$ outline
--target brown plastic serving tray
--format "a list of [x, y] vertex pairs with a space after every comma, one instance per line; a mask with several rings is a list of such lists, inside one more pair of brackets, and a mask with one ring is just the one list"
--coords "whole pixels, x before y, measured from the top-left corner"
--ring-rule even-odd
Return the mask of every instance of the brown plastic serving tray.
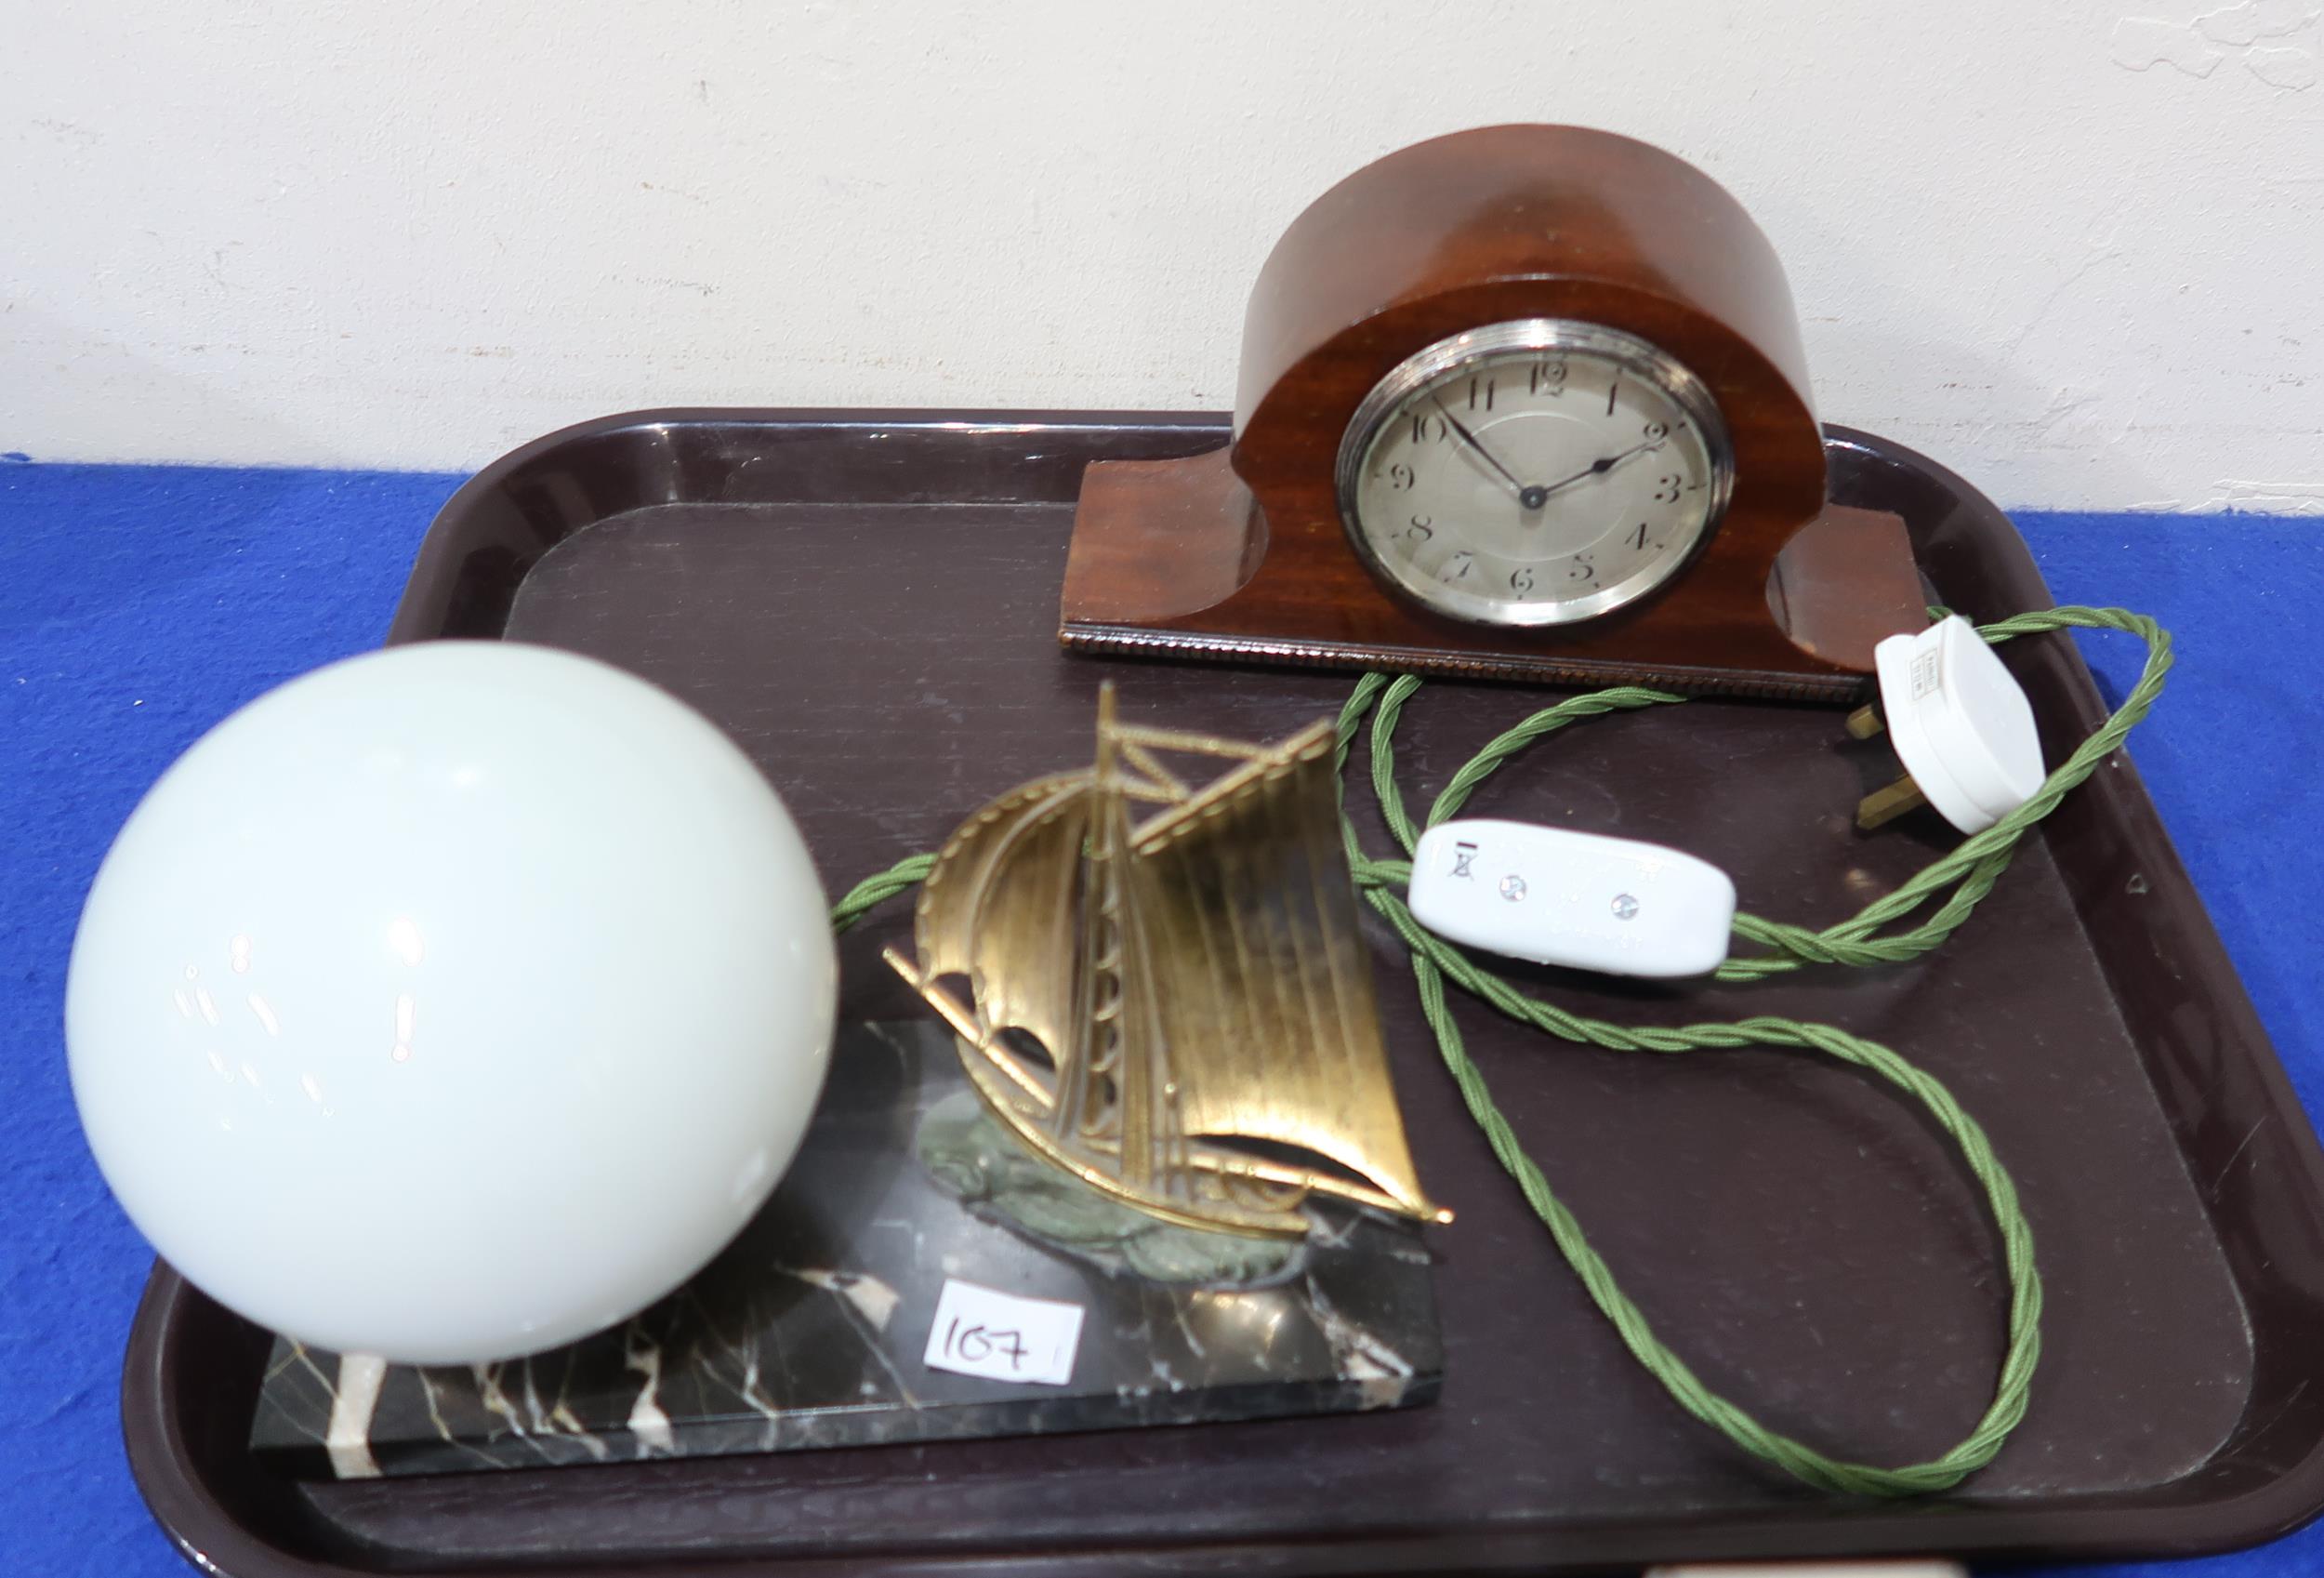
[[[154, 1513], [193, 1560], [239, 1578], [334, 1573], [1301, 1572], [1613, 1568], [1660, 1560], [1915, 1553], [2062, 1558], [2212, 1550], [2290, 1531], [2324, 1500], [2324, 1159], [2134, 771], [2119, 758], [2062, 805], [1966, 928], [1931, 957], [1884, 971], [1811, 971], [1759, 987], [1666, 988], [1536, 971], [1538, 988], [1584, 1011], [1649, 1024], [1767, 1012], [1831, 1020], [1890, 1042], [1943, 1077], [1987, 1127], [2030, 1213], [2049, 1300], [2029, 1416], [1994, 1465], [1953, 1494], [1907, 1504], [1832, 1500], [1787, 1481], [1685, 1417], [1618, 1345], [1461, 1109], [1386, 938], [1376, 952], [1395, 1071], [1425, 1184], [1459, 1219], [1431, 1233], [1446, 1352], [1442, 1401], [1402, 1412], [335, 1484], [270, 1478], [244, 1450], [267, 1338], [157, 1267], [130, 1339], [124, 1394], [129, 1454]], [[1086, 755], [1096, 685], [1116, 680], [1126, 716], [1262, 739], [1339, 707], [1346, 674], [1068, 657], [1055, 644], [1057, 595], [1080, 471], [1094, 458], [1181, 457], [1225, 441], [1218, 417], [686, 410], [608, 418], [539, 440], [484, 470], [448, 504], [425, 542], [390, 639], [516, 638], [591, 653], [653, 679], [705, 711], [755, 756], [793, 808], [833, 891], [935, 841], [994, 792]], [[2003, 1337], [1995, 1236], [1961, 1164], [1919, 1111], [1855, 1073], [1807, 1055], [1758, 1050], [1656, 1059], [1552, 1043], [1462, 1004], [1472, 1050], [1518, 1131], [1662, 1333], [1712, 1384], [1785, 1431], [1870, 1461], [1921, 1459], [1949, 1446], [1981, 1412]], [[1849, 808], [1890, 766], [1880, 746], [1845, 743], [1833, 709], [1708, 700], [1569, 729], [1493, 779], [1472, 809], [1667, 841], [1721, 863], [1755, 912], [1829, 922], [1895, 885], [1948, 842], [1926, 819], [1858, 836]], [[2044, 586], [2006, 518], [1953, 475], [1894, 444], [1837, 429], [1828, 438], [1836, 498], [1904, 515], [1936, 594], [1980, 618], [2049, 604]], [[1400, 768], [1416, 802], [1536, 693], [1435, 683], [1408, 709]], [[2072, 643], [2046, 636], [2003, 649], [2032, 698], [2053, 762], [2105, 713]], [[906, 921], [900, 904], [842, 939], [845, 1015], [886, 1019], [916, 1008], [876, 955]]]

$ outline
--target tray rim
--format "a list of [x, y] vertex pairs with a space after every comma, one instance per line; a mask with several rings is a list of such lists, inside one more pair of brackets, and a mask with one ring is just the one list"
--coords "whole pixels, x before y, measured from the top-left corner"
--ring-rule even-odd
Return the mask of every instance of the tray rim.
[[[2048, 1559], [2177, 1557], [2251, 1546], [2289, 1533], [2324, 1512], [2324, 1434], [2299, 1456], [2261, 1482], [2164, 1505], [2124, 1505], [2126, 1499], [2196, 1483], [2218, 1455], [2163, 1486], [2069, 1497], [2025, 1507], [1928, 1501], [1893, 1504], [1848, 1518], [1823, 1517], [1829, 1501], [1784, 1503], [1750, 1511], [1710, 1510], [1697, 1519], [1659, 1519], [1651, 1560], [1751, 1559], [1758, 1552], [1736, 1550], [1737, 1524], [1773, 1533], [1786, 1558], [1927, 1553], [1986, 1557], [2027, 1552]], [[900, 1549], [838, 1557], [754, 1550], [727, 1555], [416, 1568], [447, 1578], [521, 1571], [635, 1572], [667, 1578], [699, 1572], [1110, 1573], [1162, 1557], [1189, 1571], [1268, 1565], [1289, 1571], [1373, 1571], [1442, 1569], [1447, 1561], [1501, 1568], [1638, 1563], [1638, 1519], [1611, 1516], [1543, 1533], [1539, 1529], [1299, 1540], [1238, 1539], [1118, 1547], [1100, 1544], [1037, 1553]], [[478, 471], [444, 503], [426, 534], [387, 632], [388, 644], [440, 637], [445, 592], [462, 572], [460, 538], [474, 513], [533, 466], [585, 441], [709, 424], [853, 431], [876, 426], [946, 431], [1129, 431], [1221, 442], [1232, 434], [1225, 414], [1191, 412], [712, 407], [682, 406], [621, 412], [566, 426], [514, 449]], [[242, 1523], [194, 1471], [184, 1420], [167, 1407], [181, 1356], [169, 1342], [189, 1302], [209, 1303], [158, 1260], [133, 1323], [121, 1385], [125, 1443], [139, 1491], [178, 1551], [203, 1571], [263, 1578], [348, 1578], [387, 1570], [310, 1558], [276, 1545]], [[2248, 1063], [2300, 1164], [2299, 1194], [2324, 1214], [2324, 1149], [2128, 754], [2123, 752], [2083, 790], [2144, 828], [2156, 860], [2146, 868], [2157, 889], [2172, 887], [2187, 900], [2188, 972], [2238, 1023]], [[2053, 606], [2029, 551], [2004, 512], [1956, 473], [1908, 446], [1856, 430], [1826, 423], [1826, 445], [1919, 471], [1998, 524], [1998, 577], [2024, 589], [2023, 608]], [[2067, 663], [2068, 699], [2085, 730], [2106, 715], [2093, 679], [2077, 650]]]

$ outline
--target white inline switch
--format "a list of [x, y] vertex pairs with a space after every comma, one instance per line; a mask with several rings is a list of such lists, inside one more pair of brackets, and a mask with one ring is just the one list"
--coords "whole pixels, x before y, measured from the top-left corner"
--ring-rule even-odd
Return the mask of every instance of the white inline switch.
[[1699, 858], [1664, 846], [1505, 820], [1479, 819], [1449, 822], [1427, 830], [1417, 848], [1406, 902], [1425, 928], [1456, 943], [1533, 961], [1639, 977], [1675, 977], [1706, 974], [1726, 959], [1736, 899], [1734, 882], [1722, 869]]

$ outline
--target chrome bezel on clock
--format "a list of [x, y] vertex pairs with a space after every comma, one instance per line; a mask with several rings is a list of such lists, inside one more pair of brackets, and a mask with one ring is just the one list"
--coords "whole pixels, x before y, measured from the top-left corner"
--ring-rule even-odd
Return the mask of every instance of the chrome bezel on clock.
[[[1608, 326], [1565, 319], [1533, 318], [1485, 325], [1434, 342], [1406, 359], [1381, 378], [1360, 403], [1340, 445], [1335, 472], [1338, 510], [1352, 546], [1377, 579], [1432, 611], [1472, 623], [1509, 628], [1564, 626], [1597, 617], [1635, 602], [1665, 584], [1696, 558], [1719, 524], [1732, 492], [1733, 455], [1724, 422], [1708, 388], [1691, 370], [1648, 341]], [[1421, 389], [1460, 366], [1487, 358], [1538, 351], [1580, 351], [1602, 359], [1663, 391], [1687, 416], [1702, 441], [1711, 497], [1690, 542], [1659, 555], [1623, 579], [1577, 598], [1531, 602], [1458, 590], [1378, 550], [1364, 524], [1356, 498], [1365, 465], [1384, 425]]]

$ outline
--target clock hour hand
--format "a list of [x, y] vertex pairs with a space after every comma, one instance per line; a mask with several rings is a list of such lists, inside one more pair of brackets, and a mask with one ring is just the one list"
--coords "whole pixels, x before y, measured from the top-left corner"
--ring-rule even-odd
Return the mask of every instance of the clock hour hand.
[[1529, 496], [1533, 491], [1513, 475], [1443, 403], [1440, 396], [1432, 394], [1431, 398], [1445, 420], [1465, 444], [1490, 465], [1500, 476], [1526, 508], [1538, 507]]
[[[1535, 496], [1536, 499], [1593, 476], [1604, 474], [1624, 460], [1639, 453], [1660, 447], [1664, 440], [1652, 440], [1636, 444], [1613, 456], [1600, 457], [1582, 470], [1558, 481], [1525, 492]], [[1529, 499], [1527, 508], [1538, 508], [1538, 502]]]

